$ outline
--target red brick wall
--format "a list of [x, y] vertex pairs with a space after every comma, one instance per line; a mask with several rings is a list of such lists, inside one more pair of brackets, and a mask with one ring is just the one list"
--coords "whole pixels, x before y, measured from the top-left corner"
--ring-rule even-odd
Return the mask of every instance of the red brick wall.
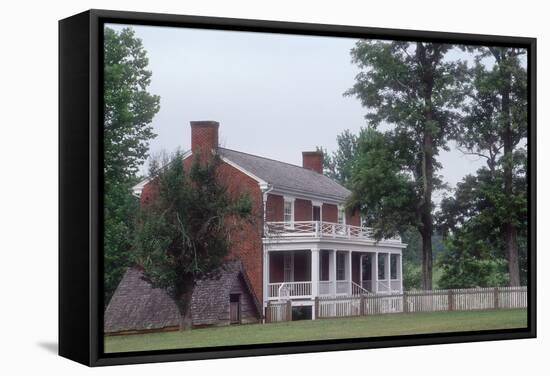
[[360, 216], [358, 212], [357, 212], [353, 214], [348, 210], [346, 213], [346, 222], [348, 225], [359, 226], [361, 225]]
[[268, 194], [266, 205], [266, 218], [268, 222], [278, 222], [283, 221], [284, 201], [284, 197], [279, 195], [272, 194]]
[[330, 204], [323, 204], [322, 211], [322, 219], [323, 221], [336, 223], [337, 221], [337, 211], [338, 209], [336, 205]]
[[311, 201], [307, 200], [300, 199], [296, 199], [294, 205], [294, 220], [297, 221], [311, 221], [312, 219], [312, 205]]
[[157, 196], [159, 192], [158, 189], [158, 185], [153, 181], [149, 181], [143, 188], [142, 192], [140, 196], [140, 205], [144, 205], [150, 202]]
[[242, 229], [236, 229], [230, 234], [232, 245], [230, 252], [230, 257], [238, 257], [242, 261], [256, 296], [260, 302], [263, 301], [263, 282], [262, 278], [263, 268], [263, 246], [262, 242], [263, 200], [262, 194], [257, 182], [230, 165], [223, 162], [218, 171], [221, 179], [228, 186], [228, 192], [231, 196], [236, 197], [243, 193], [248, 192], [252, 201], [253, 215], [255, 220], [253, 224], [246, 223], [242, 224]]

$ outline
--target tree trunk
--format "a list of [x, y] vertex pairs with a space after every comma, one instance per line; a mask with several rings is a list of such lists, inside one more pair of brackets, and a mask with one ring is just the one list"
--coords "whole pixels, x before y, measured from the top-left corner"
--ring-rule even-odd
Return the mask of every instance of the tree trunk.
[[432, 205], [434, 141], [433, 138], [434, 116], [432, 98], [434, 80], [433, 69], [437, 59], [435, 55], [435, 51], [432, 51], [432, 57], [428, 58], [426, 47], [423, 43], [417, 43], [416, 48], [416, 56], [421, 66], [421, 79], [423, 86], [422, 94], [425, 104], [424, 112], [423, 139], [421, 148], [422, 152], [421, 180], [422, 178], [422, 198], [419, 207], [421, 225], [419, 229], [422, 236], [422, 289], [427, 290], [432, 290], [432, 240], [433, 228]]
[[191, 330], [192, 328], [192, 312], [191, 308], [193, 288], [194, 285], [193, 282], [188, 282], [183, 284], [184, 286], [182, 290], [178, 291], [175, 301], [179, 311], [180, 317], [179, 323], [179, 327], [180, 331]]
[[424, 231], [422, 233], [422, 289], [427, 290], [431, 290], [433, 286], [432, 283], [432, 234]]
[[[432, 245], [433, 225], [432, 206], [433, 172], [433, 140], [429, 131], [424, 136], [422, 169], [423, 189], [423, 199], [421, 203], [420, 210], [421, 227], [419, 229], [422, 236], [422, 288], [425, 290], [432, 290]], [[431, 115], [426, 117], [430, 119]]]
[[[504, 182], [504, 190], [506, 203], [513, 202], [513, 138], [510, 111], [511, 73], [507, 71], [503, 74], [504, 78], [504, 86], [502, 92], [502, 113], [504, 122], [502, 135], [503, 139], [504, 164], [503, 168]], [[520, 286], [518, 245], [517, 240], [517, 229], [511, 217], [507, 217], [503, 227], [506, 253], [508, 264], [509, 278], [509, 286]], [[500, 63], [500, 69], [503, 69], [502, 65], [505, 61]]]

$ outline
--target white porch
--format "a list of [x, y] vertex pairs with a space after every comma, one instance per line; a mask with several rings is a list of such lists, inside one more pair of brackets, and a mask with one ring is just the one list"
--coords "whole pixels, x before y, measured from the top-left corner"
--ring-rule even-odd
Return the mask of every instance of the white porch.
[[264, 267], [265, 272], [264, 285], [265, 296], [267, 301], [282, 300], [294, 300], [313, 299], [318, 296], [357, 296], [368, 293], [383, 294], [393, 294], [402, 292], [402, 257], [400, 249], [388, 252], [378, 251], [355, 251], [349, 250], [312, 248], [308, 250], [278, 250], [265, 252]]

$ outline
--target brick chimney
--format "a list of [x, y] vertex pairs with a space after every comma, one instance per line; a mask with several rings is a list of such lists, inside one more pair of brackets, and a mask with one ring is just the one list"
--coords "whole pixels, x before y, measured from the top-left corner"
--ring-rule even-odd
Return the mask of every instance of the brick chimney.
[[209, 155], [213, 149], [214, 151], [218, 146], [218, 133], [219, 123], [215, 121], [190, 121], [191, 129], [191, 148], [193, 155], [200, 151], [202, 156]]
[[322, 174], [323, 170], [323, 151], [302, 151], [303, 161], [303, 168], [315, 171], [316, 172]]

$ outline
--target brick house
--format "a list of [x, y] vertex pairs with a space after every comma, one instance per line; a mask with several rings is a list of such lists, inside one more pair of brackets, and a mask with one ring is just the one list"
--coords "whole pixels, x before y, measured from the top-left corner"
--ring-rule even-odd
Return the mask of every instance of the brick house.
[[[192, 121], [191, 126], [191, 149], [184, 154], [184, 164], [190, 164], [194, 155], [215, 152], [221, 157], [222, 162], [219, 173], [232, 193], [248, 192], [253, 201], [253, 212], [258, 220], [232, 239], [231, 258], [239, 259], [250, 283], [252, 296], [261, 304], [262, 313], [270, 302], [290, 301], [293, 307], [301, 307], [308, 318], [315, 319], [313, 307], [315, 297], [330, 296], [351, 296], [369, 292], [381, 294], [402, 293], [402, 251], [406, 246], [399, 237], [377, 241], [372, 236], [372, 230], [361, 225], [361, 217], [345, 210], [345, 203], [350, 191], [322, 174], [322, 152], [310, 151], [302, 152], [303, 164], [299, 166], [220, 147], [218, 143], [219, 123], [214, 121]], [[154, 197], [155, 186], [151, 181], [145, 180], [134, 187], [134, 192], [143, 203]]]

